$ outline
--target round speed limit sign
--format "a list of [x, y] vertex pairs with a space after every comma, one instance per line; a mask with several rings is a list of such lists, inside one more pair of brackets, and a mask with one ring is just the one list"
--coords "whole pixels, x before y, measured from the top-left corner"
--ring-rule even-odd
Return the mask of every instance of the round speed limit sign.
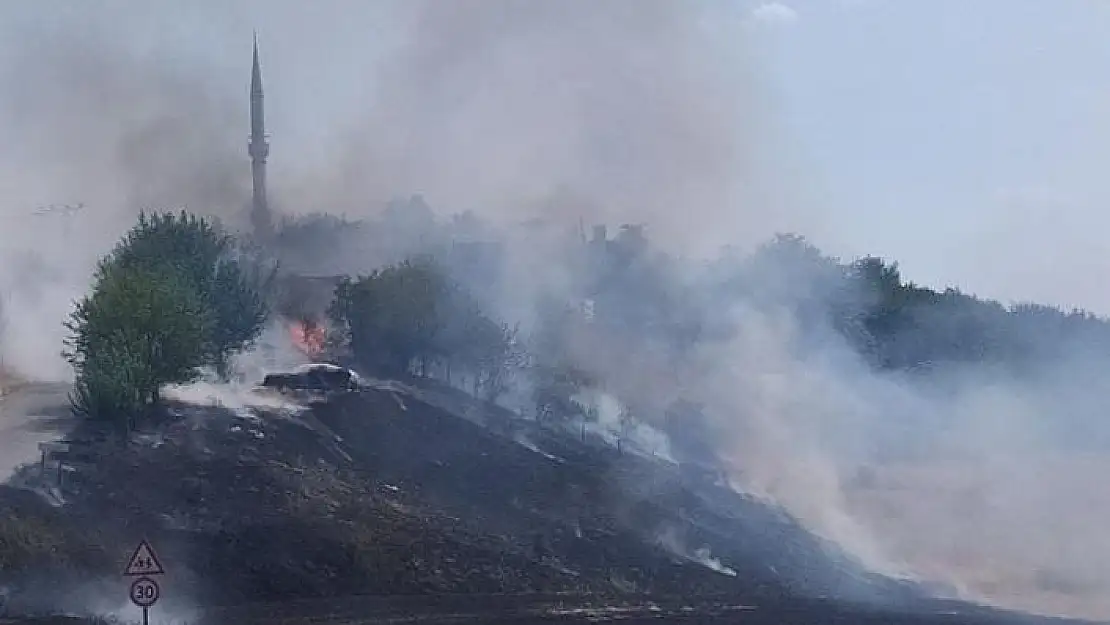
[[154, 605], [158, 600], [160, 596], [160, 589], [157, 583], [152, 579], [144, 577], [133, 582], [130, 589], [130, 599], [136, 605], [143, 608], [148, 608]]

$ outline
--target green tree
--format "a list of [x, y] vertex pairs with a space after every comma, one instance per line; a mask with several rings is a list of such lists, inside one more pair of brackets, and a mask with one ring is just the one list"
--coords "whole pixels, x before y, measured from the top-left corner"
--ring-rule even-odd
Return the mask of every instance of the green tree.
[[385, 267], [367, 276], [345, 280], [339, 285], [330, 313], [334, 325], [340, 332], [339, 342], [349, 348], [356, 362], [369, 370], [385, 375], [428, 374], [434, 364], [451, 381], [452, 372], [461, 370], [470, 376], [473, 394], [493, 402], [507, 390], [513, 371], [523, 366], [524, 354], [516, 329], [483, 312], [472, 294], [447, 277], [439, 265], [429, 258], [422, 257]]
[[212, 278], [211, 289], [204, 300], [212, 321], [206, 343], [208, 364], [212, 365], [221, 379], [227, 379], [229, 358], [234, 354], [250, 348], [260, 334], [268, 316], [268, 309], [264, 294], [273, 278], [273, 272], [264, 275], [262, 268], [255, 266], [246, 268], [238, 262], [222, 261], [217, 264]]
[[531, 369], [533, 381], [533, 396], [537, 420], [542, 423], [560, 423], [576, 419], [588, 421], [591, 416], [586, 408], [575, 398], [579, 393], [595, 384], [595, 380], [582, 369], [566, 363], [540, 363]]
[[210, 331], [210, 315], [192, 284], [173, 271], [136, 267], [103, 266], [93, 293], [77, 303], [66, 324], [70, 332], [63, 353], [76, 372], [76, 384], [71, 399], [76, 412], [93, 418], [113, 421], [126, 431], [147, 407], [159, 401], [159, 388], [168, 383], [184, 383], [195, 379], [206, 360], [205, 337]]
[[518, 338], [517, 328], [490, 318], [474, 310], [467, 315], [474, 332], [469, 334], [465, 350], [465, 361], [474, 374], [474, 393], [488, 401], [495, 401], [508, 390], [514, 372], [525, 366], [526, 354]]
[[584, 390], [596, 387], [600, 381], [578, 364], [578, 360], [568, 347], [572, 340], [577, 314], [571, 307], [548, 300], [541, 309], [537, 326], [530, 338], [528, 371], [532, 384], [532, 398], [534, 402], [536, 418], [542, 423], [561, 422], [576, 419], [587, 420], [592, 416], [576, 398]]
[[92, 293], [78, 303], [65, 325], [70, 332], [63, 353], [75, 370], [76, 380], [72, 401], [75, 411], [93, 418], [112, 420], [126, 430], [150, 406], [158, 403], [164, 384], [189, 382], [198, 376], [200, 367], [212, 366], [225, 378], [229, 356], [249, 346], [260, 333], [268, 312], [264, 294], [273, 276], [241, 255], [233, 239], [212, 222], [183, 211], [179, 213], [142, 213], [137, 223], [97, 265]]
[[345, 279], [339, 285], [329, 315], [342, 334], [341, 339], [349, 348], [356, 362], [370, 370], [385, 375], [406, 375], [411, 373], [415, 364], [421, 364], [421, 373], [426, 371], [428, 362], [438, 354], [437, 336], [444, 326], [443, 317], [449, 285], [443, 275], [429, 259], [420, 258], [404, 261], [355, 279]]
[[196, 292], [210, 318], [204, 342], [205, 364], [213, 366], [221, 377], [226, 377], [228, 360], [232, 354], [250, 347], [260, 334], [267, 318], [266, 296], [275, 273], [264, 270], [259, 264], [249, 262], [236, 247], [234, 238], [222, 232], [218, 225], [204, 218], [182, 211], [178, 213], [142, 213], [137, 223], [99, 264], [96, 276], [98, 280], [115, 268], [143, 268], [156, 271], [173, 271]]
[[456, 284], [450, 284], [439, 310], [442, 327], [434, 339], [434, 355], [450, 384], [452, 372], [460, 370], [469, 375], [472, 393], [488, 401], [495, 401], [507, 391], [514, 372], [524, 367], [527, 355], [519, 338], [518, 328], [505, 323], [484, 312], [472, 294]]

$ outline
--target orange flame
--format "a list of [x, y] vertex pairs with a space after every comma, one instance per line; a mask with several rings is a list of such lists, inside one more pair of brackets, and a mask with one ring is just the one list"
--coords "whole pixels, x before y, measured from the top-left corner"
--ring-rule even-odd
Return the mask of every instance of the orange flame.
[[321, 355], [325, 349], [326, 337], [326, 331], [324, 327], [311, 320], [302, 320], [291, 325], [289, 330], [291, 339], [295, 347], [311, 358], [315, 358]]

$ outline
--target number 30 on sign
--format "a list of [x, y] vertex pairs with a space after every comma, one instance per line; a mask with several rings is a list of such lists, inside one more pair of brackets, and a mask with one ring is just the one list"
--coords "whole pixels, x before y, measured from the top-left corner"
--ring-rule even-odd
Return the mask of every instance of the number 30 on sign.
[[133, 582], [130, 589], [130, 597], [132, 602], [136, 605], [143, 608], [148, 608], [154, 605], [158, 600], [160, 596], [160, 589], [157, 583], [152, 579], [143, 577]]

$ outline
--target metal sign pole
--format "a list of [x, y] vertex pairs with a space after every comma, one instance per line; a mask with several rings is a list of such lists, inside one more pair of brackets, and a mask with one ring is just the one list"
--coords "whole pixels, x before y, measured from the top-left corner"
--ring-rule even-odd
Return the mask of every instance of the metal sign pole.
[[143, 625], [149, 625], [149, 621], [148, 617], [149, 609], [148, 607], [144, 607], [142, 608], [143, 616]]

